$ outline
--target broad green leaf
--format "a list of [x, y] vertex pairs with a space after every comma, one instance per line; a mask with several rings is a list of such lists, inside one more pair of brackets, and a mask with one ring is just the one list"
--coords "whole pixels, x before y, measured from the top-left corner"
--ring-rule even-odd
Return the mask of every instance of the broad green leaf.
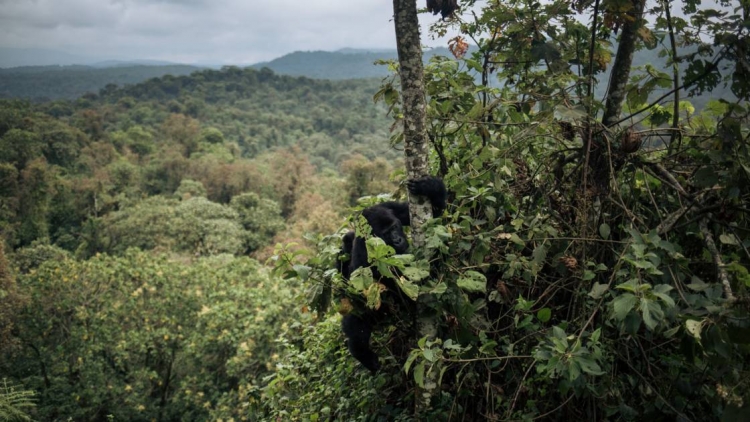
[[408, 374], [411, 366], [417, 357], [419, 356], [420, 350], [413, 350], [410, 354], [403, 368], [405, 373]]
[[594, 299], [600, 299], [609, 289], [609, 285], [607, 284], [594, 283], [592, 289], [588, 294], [588, 296], [592, 297]]
[[709, 288], [711, 286], [707, 283], [706, 283], [699, 278], [695, 276], [694, 275], [691, 279], [691, 283], [687, 285], [688, 288], [694, 291], [699, 291], [697, 292], [703, 291]]
[[354, 271], [351, 275], [349, 282], [356, 291], [363, 292], [370, 286], [374, 283], [372, 269], [369, 267], [361, 267]]
[[473, 292], [480, 293], [485, 292], [486, 288], [486, 279], [484, 275], [478, 272], [474, 271], [466, 271], [457, 281], [457, 285], [462, 289], [469, 292]]
[[412, 266], [408, 266], [410, 267], [406, 267], [402, 270], [402, 274], [412, 282], [417, 282], [423, 280], [429, 276], [429, 271], [424, 269]]
[[581, 374], [581, 369], [578, 360], [571, 360], [569, 361], [568, 370], [568, 380], [572, 382], [579, 378]]
[[591, 334], [590, 339], [592, 343], [596, 343], [598, 342], [601, 335], [601, 328], [598, 328]]
[[628, 293], [624, 293], [614, 299], [612, 303], [613, 307], [613, 313], [617, 321], [623, 321], [629, 312], [633, 310], [638, 302], [638, 298], [632, 294]]
[[541, 308], [537, 313], [537, 318], [538, 318], [540, 322], [545, 323], [550, 320], [551, 316], [551, 309], [549, 308]]
[[293, 268], [297, 275], [302, 281], [306, 281], [309, 277], [310, 267], [303, 265], [294, 265]]
[[436, 357], [435, 352], [432, 348], [426, 348], [422, 350], [422, 353], [425, 359], [430, 362], [434, 362], [436, 361]]
[[675, 307], [675, 302], [668, 294], [669, 291], [673, 290], [672, 286], [665, 284], [659, 284], [654, 287], [653, 292], [654, 295], [661, 300], [670, 307]]
[[565, 342], [567, 348], [567, 336], [564, 330], [562, 329], [558, 326], [554, 326], [553, 328], [552, 326], [552, 333], [555, 338], [566, 341]]
[[480, 352], [487, 354], [490, 353], [494, 353], [494, 350], [497, 345], [497, 342], [492, 340], [484, 343], [480, 348]]
[[724, 233], [719, 236], [719, 239], [722, 244], [731, 245], [739, 245], [740, 243], [734, 234], [728, 234]]
[[600, 236], [604, 239], [609, 239], [610, 234], [611, 230], [609, 225], [605, 223], [602, 223], [599, 228], [599, 232]]
[[634, 293], [638, 291], [639, 289], [637, 280], [632, 279], [624, 283], [622, 283], [616, 286], [617, 289], [623, 290]]
[[539, 245], [534, 249], [532, 253], [533, 261], [538, 264], [541, 265], [543, 264], [546, 258], [547, 254], [547, 248], [543, 245]]
[[659, 323], [663, 321], [664, 315], [663, 311], [658, 303], [653, 300], [643, 297], [640, 301], [640, 309], [643, 317], [643, 321], [649, 329], [653, 331]]
[[414, 370], [414, 379], [418, 386], [420, 387], [424, 387], [425, 362], [421, 360], [417, 365]]
[[680, 325], [678, 325], [664, 332], [664, 337], [667, 338], [672, 338], [679, 330], [681, 328]]
[[447, 291], [447, 285], [446, 283], [441, 281], [431, 289], [427, 289], [426, 292], [435, 294], [439, 296], [443, 294]]
[[400, 288], [410, 299], [415, 300], [417, 299], [419, 292], [419, 286], [416, 284], [403, 277], [397, 277], [396, 280]]
[[525, 243], [517, 234], [513, 233], [510, 238], [511, 242], [512, 242], [520, 246], [525, 246]]
[[582, 357], [575, 360], [580, 366], [581, 370], [586, 373], [592, 375], [603, 375], [604, 373], [598, 363], [593, 360], [586, 358]]

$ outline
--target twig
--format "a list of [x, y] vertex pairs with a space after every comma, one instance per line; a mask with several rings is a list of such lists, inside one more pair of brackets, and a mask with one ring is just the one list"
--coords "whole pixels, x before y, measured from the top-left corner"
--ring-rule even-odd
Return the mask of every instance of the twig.
[[736, 297], [734, 296], [728, 274], [725, 269], [724, 263], [713, 239], [713, 234], [709, 231], [707, 223], [708, 218], [704, 218], [699, 221], [699, 228], [704, 237], [706, 246], [713, 258], [716, 267], [717, 275], [722, 284], [726, 300], [731, 303], [736, 301]]

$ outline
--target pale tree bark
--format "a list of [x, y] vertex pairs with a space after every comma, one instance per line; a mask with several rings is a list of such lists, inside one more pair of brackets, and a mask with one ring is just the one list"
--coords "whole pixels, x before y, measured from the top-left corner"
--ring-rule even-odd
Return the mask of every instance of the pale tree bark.
[[[428, 147], [426, 137], [426, 105], [423, 75], [422, 53], [416, 0], [393, 0], [395, 28], [399, 63], [399, 72], [402, 90], [404, 147], [407, 179], [414, 179], [428, 175]], [[409, 196], [412, 240], [413, 246], [416, 250], [425, 244], [425, 238], [422, 227], [425, 221], [432, 217], [431, 205], [425, 198]], [[424, 378], [425, 388], [417, 390], [417, 413], [428, 406], [432, 393], [437, 387], [435, 374], [427, 373]], [[434, 319], [420, 313], [424, 306], [420, 306], [424, 297], [420, 296], [417, 301], [417, 312], [419, 332], [420, 337], [434, 338], [437, 332]]]
[[[426, 119], [425, 110], [426, 106], [423, 75], [422, 53], [417, 12], [416, 0], [394, 0], [394, 15], [399, 63], [399, 72], [402, 91], [404, 148], [407, 178], [414, 179], [428, 175], [428, 150], [426, 136]], [[409, 197], [410, 206], [412, 238], [415, 247], [419, 247], [424, 244], [424, 237], [421, 227], [426, 220], [432, 217], [430, 203], [423, 198]]]

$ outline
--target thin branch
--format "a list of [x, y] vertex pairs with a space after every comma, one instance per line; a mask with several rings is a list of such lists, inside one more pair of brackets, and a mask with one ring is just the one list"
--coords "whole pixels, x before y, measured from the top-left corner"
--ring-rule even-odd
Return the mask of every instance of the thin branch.
[[704, 218], [699, 221], [699, 228], [704, 237], [705, 244], [713, 258], [717, 273], [718, 278], [722, 284], [726, 300], [731, 303], [736, 301], [736, 297], [734, 296], [728, 274], [725, 269], [725, 265], [718, 250], [714, 241], [713, 236], [708, 227], [707, 223], [708, 219]]

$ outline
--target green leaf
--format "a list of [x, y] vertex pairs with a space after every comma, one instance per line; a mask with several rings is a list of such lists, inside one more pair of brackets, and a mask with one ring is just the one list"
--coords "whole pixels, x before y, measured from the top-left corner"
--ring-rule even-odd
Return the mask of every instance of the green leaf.
[[511, 242], [512, 242], [519, 246], [524, 247], [525, 245], [525, 243], [517, 234], [513, 233], [510, 238]]
[[424, 269], [412, 266], [403, 268], [402, 274], [412, 282], [417, 282], [423, 280], [429, 276], [429, 271]]
[[486, 277], [482, 274], [478, 272], [474, 271], [466, 271], [457, 281], [457, 285], [463, 290], [470, 292], [481, 293], [485, 292], [486, 288]]
[[611, 230], [609, 225], [605, 223], [602, 223], [599, 228], [599, 232], [600, 236], [604, 239], [609, 239], [610, 234]]
[[403, 277], [399, 277], [395, 279], [400, 288], [410, 299], [415, 300], [417, 299], [419, 292], [419, 286]]
[[367, 299], [367, 308], [378, 310], [381, 305], [381, 296], [380, 294], [386, 287], [379, 283], [374, 283], [368, 287], [364, 293]]
[[603, 375], [604, 373], [598, 363], [593, 360], [586, 358], [582, 357], [575, 360], [579, 365], [582, 371], [588, 374], [593, 375]]
[[306, 281], [309, 277], [310, 267], [303, 265], [294, 265], [293, 268], [297, 275], [302, 281]]
[[667, 338], [671, 338], [678, 332], [681, 327], [678, 325], [664, 332], [664, 337]]
[[434, 350], [430, 348], [426, 348], [422, 350], [422, 353], [425, 359], [430, 362], [435, 362], [436, 360], [436, 355]]
[[734, 234], [728, 234], [724, 233], [719, 236], [719, 239], [722, 244], [733, 245], [739, 245], [740, 243]]
[[638, 281], [633, 279], [630, 280], [624, 283], [622, 283], [616, 286], [617, 289], [622, 290], [623, 290], [634, 293], [638, 291], [639, 290], [638, 285]]
[[541, 265], [543, 264], [546, 258], [547, 252], [547, 248], [542, 245], [539, 245], [534, 249], [532, 253], [533, 261], [538, 264]]
[[481, 353], [490, 354], [490, 353], [494, 354], [494, 350], [497, 345], [497, 341], [490, 340], [485, 343], [480, 347], [480, 351]]
[[613, 313], [617, 321], [623, 321], [630, 311], [633, 310], [638, 302], [638, 298], [632, 294], [628, 293], [624, 293], [614, 299], [612, 303], [613, 307]]
[[694, 275], [691, 279], [691, 284], [688, 284], [687, 287], [692, 290], [698, 292], [703, 291], [709, 288], [711, 286], [707, 283], [706, 283], [699, 278], [695, 276]]
[[551, 316], [551, 309], [549, 308], [541, 308], [537, 313], [537, 318], [540, 322], [545, 323], [550, 320]]
[[556, 338], [561, 340], [565, 340], [564, 341], [567, 346], [567, 336], [564, 330], [558, 326], [554, 326], [553, 328], [552, 326], [552, 333], [555, 339]]
[[568, 370], [568, 380], [572, 382], [579, 378], [581, 374], [581, 368], [578, 362], [578, 360], [571, 360], [569, 361]]
[[596, 343], [598, 342], [601, 335], [601, 328], [598, 328], [591, 334], [590, 339], [592, 343]]
[[588, 294], [588, 296], [592, 297], [594, 299], [600, 299], [609, 289], [609, 285], [607, 284], [594, 283], [592, 289]]
[[660, 284], [655, 286], [653, 290], [653, 294], [663, 302], [670, 307], [674, 307], [675, 303], [673, 299], [667, 294], [669, 291], [674, 290], [672, 286], [665, 284]]
[[374, 283], [372, 269], [369, 267], [360, 267], [354, 271], [351, 275], [349, 282], [354, 289], [359, 292], [364, 292], [368, 288]]
[[415, 367], [414, 372], [414, 379], [416, 383], [419, 387], [424, 387], [425, 362], [423, 361], [422, 361]]
[[412, 351], [407, 359], [406, 363], [405, 363], [403, 368], [405, 373], [408, 374], [411, 366], [420, 353], [420, 350], [412, 350]]
[[663, 321], [664, 315], [663, 311], [658, 303], [653, 300], [643, 297], [640, 301], [640, 309], [643, 317], [643, 321], [650, 330], [654, 331], [659, 323]]

